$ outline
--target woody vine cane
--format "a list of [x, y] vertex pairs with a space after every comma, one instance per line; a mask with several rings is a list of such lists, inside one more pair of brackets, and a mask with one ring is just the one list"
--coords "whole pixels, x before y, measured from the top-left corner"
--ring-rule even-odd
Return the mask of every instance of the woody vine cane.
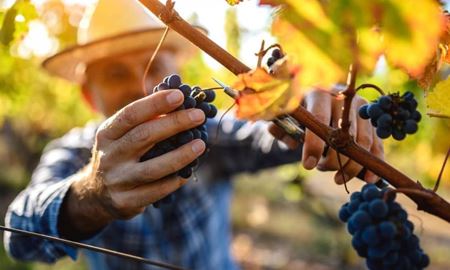
[[[423, 210], [444, 220], [450, 223], [450, 203], [431, 190], [425, 189], [420, 183], [416, 182], [384, 161], [376, 157], [355, 143], [351, 135], [346, 130], [333, 128], [326, 125], [317, 120], [313, 115], [303, 108], [299, 106], [291, 115], [301, 124], [318, 136], [338, 152], [354, 160], [377, 175], [387, 180], [392, 186], [406, 190], [415, 190], [415, 192], [404, 193], [416, 203], [419, 210]], [[156, 0], [139, 0], [146, 8], [158, 17], [169, 27], [183, 36], [220, 63], [226, 68], [236, 75], [252, 70], [225, 50], [223, 49], [180, 17], [174, 9], [174, 3], [168, 0], [165, 5]], [[347, 89], [342, 93], [347, 97], [345, 104], [344, 111], [348, 111], [351, 100], [357, 87], [355, 83], [358, 72], [357, 65], [349, 73]]]

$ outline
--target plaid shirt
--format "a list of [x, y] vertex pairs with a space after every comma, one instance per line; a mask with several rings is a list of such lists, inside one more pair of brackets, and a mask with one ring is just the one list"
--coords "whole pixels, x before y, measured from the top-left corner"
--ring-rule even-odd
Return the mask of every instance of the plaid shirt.
[[[238, 269], [230, 253], [230, 218], [229, 209], [232, 192], [232, 184], [229, 180], [234, 174], [242, 172], [253, 172], [260, 169], [299, 160], [300, 150], [289, 150], [271, 137], [265, 124], [239, 122], [230, 118], [225, 118], [218, 129], [217, 121], [208, 121], [208, 129], [210, 136], [210, 149], [201, 162], [196, 174], [198, 181], [192, 181], [175, 192], [174, 201], [157, 209], [150, 206], [141, 214], [129, 220], [118, 220], [113, 222], [92, 238], [83, 242], [185, 267], [189, 269]], [[90, 161], [93, 140], [98, 124], [89, 123], [83, 128], [76, 128], [47, 146], [28, 187], [20, 193], [8, 209], [6, 220], [8, 226], [41, 233], [58, 237], [57, 223], [59, 210], [66, 193], [72, 182], [71, 177]], [[67, 255], [76, 260], [77, 256], [77, 249], [66, 245], [42, 239], [24, 236], [17, 234], [5, 233], [5, 247], [12, 256], [21, 260], [31, 260], [52, 263], [62, 257]], [[84, 251], [91, 269], [161, 269], [126, 260], [89, 251]], [[220, 135], [215, 136], [218, 130]]]

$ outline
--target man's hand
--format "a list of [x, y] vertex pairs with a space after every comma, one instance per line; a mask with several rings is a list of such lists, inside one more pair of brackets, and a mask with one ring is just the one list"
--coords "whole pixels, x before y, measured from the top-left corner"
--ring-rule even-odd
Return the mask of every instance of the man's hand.
[[99, 128], [96, 135], [92, 160], [80, 177], [72, 185], [63, 210], [70, 221], [74, 231], [87, 233], [96, 231], [111, 221], [117, 219], [128, 219], [144, 211], [145, 207], [169, 194], [185, 184], [187, 180], [173, 174], [194, 160], [205, 151], [205, 143], [201, 139], [194, 140], [179, 148], [160, 156], [143, 162], [139, 161], [141, 156], [157, 143], [182, 131], [191, 129], [201, 124], [206, 117], [200, 109], [191, 109], [172, 112], [183, 103], [183, 94], [178, 90], [165, 90], [143, 98], [128, 105], [106, 120]]
[[[303, 147], [302, 162], [304, 168], [310, 170], [316, 167], [322, 171], [337, 171], [335, 178], [336, 183], [340, 184], [344, 184], [344, 173], [347, 181], [356, 176], [362, 170], [362, 166], [341, 154], [341, 158], [343, 170], [340, 170], [336, 151], [330, 148], [325, 157], [321, 157], [325, 147], [325, 142], [312, 132], [306, 129], [305, 140]], [[315, 90], [308, 93], [304, 99], [304, 105], [308, 111], [312, 113], [317, 119], [323, 123], [334, 127], [338, 127], [341, 120], [344, 101], [332, 96], [331, 93], [321, 90]], [[350, 119], [351, 125], [350, 132], [355, 139], [356, 143], [378, 157], [384, 159], [384, 154], [382, 140], [376, 136], [375, 131], [370, 122], [362, 119], [358, 115], [358, 108], [367, 102], [358, 96], [356, 94], [352, 101], [352, 106], [350, 112]], [[271, 125], [269, 130], [276, 138], [282, 140], [291, 148], [299, 147], [299, 143], [287, 135], [282, 129], [275, 125]], [[364, 177], [365, 181], [373, 183], [380, 178], [368, 170]]]

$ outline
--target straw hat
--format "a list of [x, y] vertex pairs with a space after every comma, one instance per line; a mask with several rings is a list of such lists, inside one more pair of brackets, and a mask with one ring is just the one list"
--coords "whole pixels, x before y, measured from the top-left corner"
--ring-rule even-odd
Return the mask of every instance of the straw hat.
[[[135, 51], [147, 50], [151, 50], [155, 49], [164, 31], [165, 27], [154, 15], [149, 12], [136, 0], [99, 0], [96, 6], [88, 9], [80, 23], [78, 34], [78, 44], [62, 51], [46, 59], [43, 63], [43, 67], [52, 74], [66, 79], [73, 82], [82, 83], [85, 77], [85, 70], [87, 65], [92, 62], [103, 58]], [[163, 44], [163, 48], [171, 50], [177, 53], [179, 59], [182, 59], [192, 54], [196, 47], [173, 30], [170, 30]], [[197, 27], [201, 31], [206, 32], [204, 29]]]

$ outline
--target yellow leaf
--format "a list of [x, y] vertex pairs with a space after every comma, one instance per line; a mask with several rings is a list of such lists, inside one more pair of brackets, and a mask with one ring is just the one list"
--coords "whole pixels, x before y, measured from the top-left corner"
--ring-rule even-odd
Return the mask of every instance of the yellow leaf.
[[[320, 46], [316, 46], [315, 42], [309, 39], [307, 35], [297, 29], [288, 21], [281, 19], [276, 19], [272, 26], [272, 31], [274, 35], [276, 35], [284, 50], [288, 55], [293, 63], [297, 64], [303, 69], [298, 80], [300, 85], [321, 87], [325, 88], [329, 88], [329, 86], [341, 81], [345, 81], [348, 66], [344, 68], [333, 60], [333, 58], [325, 51], [320, 48]], [[350, 65], [351, 58], [346, 63]]]
[[435, 0], [419, 0], [415, 1], [393, 0], [373, 0], [369, 1], [353, 0], [335, 0], [331, 1], [311, 0], [278, 0], [273, 2], [281, 7], [272, 26], [272, 32], [278, 39], [284, 50], [292, 59], [294, 63], [302, 66], [302, 77], [300, 81], [304, 87], [317, 86], [328, 88], [332, 84], [345, 81], [350, 64], [358, 64], [358, 74], [371, 74], [380, 56], [384, 53], [388, 62], [400, 68], [417, 78], [428, 65], [436, 51], [441, 34], [444, 28], [443, 16], [439, 6]]
[[431, 91], [427, 92], [426, 99], [428, 110], [428, 114], [432, 116], [447, 118], [450, 118], [450, 77], [445, 80], [438, 83], [435, 88]]
[[[444, 29], [444, 17], [436, 1], [432, 0], [411, 1], [395, 0], [390, 0], [391, 7], [386, 8], [386, 16], [381, 20], [382, 26], [382, 32], [384, 40], [386, 57], [389, 62], [404, 69], [410, 74], [415, 77], [420, 75], [435, 54], [441, 34]], [[402, 19], [402, 27], [407, 28], [402, 32], [397, 30], [400, 28], [398, 20], [395, 20], [396, 16]], [[393, 15], [394, 11], [398, 14]]]
[[241, 2], [243, 1], [241, 0], [226, 0], [226, 1], [229, 5], [233, 5], [232, 6], [240, 3]]
[[237, 108], [237, 117], [241, 119], [254, 120], [270, 120], [281, 114], [287, 113], [291, 112], [299, 106], [301, 97], [301, 92], [295, 79], [295, 74], [290, 78], [276, 78], [268, 73], [264, 68], [258, 68], [247, 73], [239, 74], [237, 80], [233, 85], [233, 88], [239, 91], [239, 96], [237, 99], [238, 110]]

